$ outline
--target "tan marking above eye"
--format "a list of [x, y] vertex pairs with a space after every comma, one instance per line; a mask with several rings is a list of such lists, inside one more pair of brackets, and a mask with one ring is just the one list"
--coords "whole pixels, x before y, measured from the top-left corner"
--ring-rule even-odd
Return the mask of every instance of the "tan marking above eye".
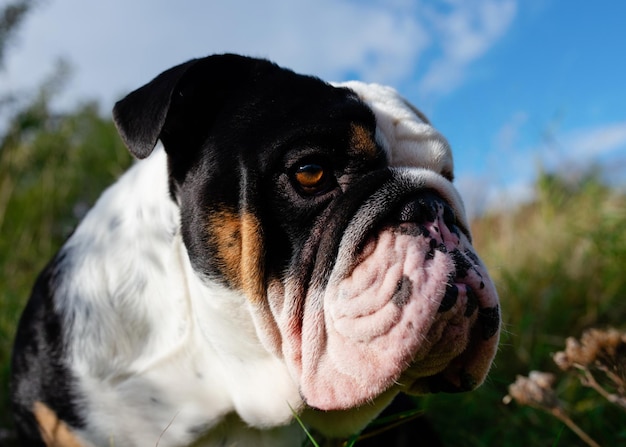
[[374, 157], [378, 154], [378, 149], [370, 131], [361, 125], [353, 124], [351, 126], [351, 136], [350, 145], [353, 150], [367, 157]]

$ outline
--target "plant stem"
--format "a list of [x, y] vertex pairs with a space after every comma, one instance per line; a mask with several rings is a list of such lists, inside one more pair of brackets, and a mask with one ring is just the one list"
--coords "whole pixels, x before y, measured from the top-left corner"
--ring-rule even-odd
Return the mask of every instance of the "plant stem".
[[590, 370], [585, 367], [578, 367], [583, 372], [584, 378], [580, 380], [582, 384], [593, 389], [610, 402], [620, 406], [626, 409], [626, 400], [624, 397], [614, 394], [610, 393], [603, 388], [595, 379], [593, 375]]
[[573, 421], [564, 411], [559, 408], [554, 408], [550, 410], [551, 415], [552, 414], [560, 420], [578, 436], [582, 440], [591, 447], [600, 447], [600, 445], [596, 442]]

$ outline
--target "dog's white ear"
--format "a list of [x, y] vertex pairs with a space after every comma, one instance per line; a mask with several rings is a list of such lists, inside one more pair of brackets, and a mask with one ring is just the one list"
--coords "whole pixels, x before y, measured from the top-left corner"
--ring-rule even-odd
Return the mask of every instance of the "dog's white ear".
[[132, 154], [141, 159], [146, 158], [152, 151], [156, 144], [166, 120], [170, 105], [172, 95], [179, 81], [191, 66], [197, 63], [198, 59], [194, 59], [163, 72], [150, 82], [129, 94], [124, 98], [116, 103], [113, 109], [113, 119], [118, 131], [124, 142]]
[[212, 121], [233, 92], [250, 80], [254, 72], [273, 65], [265, 60], [230, 54], [223, 54], [194, 59], [163, 72], [150, 82], [129, 94], [115, 104], [113, 111], [113, 119], [124, 142], [132, 154], [141, 159], [149, 156], [160, 138], [168, 152], [179, 151], [181, 146], [188, 146], [202, 136], [206, 137]]

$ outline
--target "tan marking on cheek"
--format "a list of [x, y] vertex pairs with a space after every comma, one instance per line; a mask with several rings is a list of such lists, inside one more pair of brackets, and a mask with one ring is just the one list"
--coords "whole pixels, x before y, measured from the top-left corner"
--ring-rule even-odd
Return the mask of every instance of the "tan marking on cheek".
[[374, 158], [378, 152], [378, 149], [374, 140], [370, 132], [364, 127], [360, 125], [352, 124], [351, 127], [351, 136], [350, 145], [353, 150], [362, 154], [370, 158]]
[[83, 445], [72, 431], [67, 424], [58, 418], [55, 412], [42, 402], [36, 401], [33, 407], [33, 413], [39, 425], [40, 433], [47, 447], [81, 447]]
[[217, 250], [216, 254], [220, 270], [232, 286], [242, 290], [252, 302], [258, 302], [266, 297], [263, 263], [264, 248], [261, 227], [256, 217], [250, 213], [239, 214], [233, 211], [225, 210], [213, 214], [209, 219], [208, 230]]
[[241, 268], [242, 286], [244, 291], [255, 303], [265, 299], [266, 295], [264, 263], [264, 251], [262, 230], [258, 219], [252, 214], [248, 213], [244, 213], [242, 217], [241, 234]]
[[229, 283], [238, 288], [241, 287], [240, 267], [241, 257], [241, 243], [240, 220], [238, 214], [229, 210], [224, 210], [212, 214], [209, 218], [208, 229], [211, 238], [215, 245], [219, 269]]

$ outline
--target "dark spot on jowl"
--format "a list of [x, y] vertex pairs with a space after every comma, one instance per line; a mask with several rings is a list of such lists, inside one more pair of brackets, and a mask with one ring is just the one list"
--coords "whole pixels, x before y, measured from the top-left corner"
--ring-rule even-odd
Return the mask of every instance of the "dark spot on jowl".
[[444, 296], [441, 302], [439, 307], [438, 312], [445, 312], [449, 310], [456, 304], [458, 297], [459, 290], [457, 286], [453, 284], [449, 284], [446, 289]]
[[452, 251], [451, 253], [456, 269], [456, 274], [457, 278], [463, 278], [467, 276], [469, 270], [473, 267], [467, 257], [457, 249]]
[[474, 313], [478, 306], [478, 299], [472, 288], [466, 285], [466, 294], [467, 298], [466, 309], [464, 315], [466, 317], [470, 317]]
[[479, 314], [478, 318], [480, 323], [482, 327], [482, 336], [485, 341], [492, 337], [496, 334], [499, 328], [500, 324], [500, 315], [499, 306], [494, 306], [496, 307], [484, 308], [479, 309]]
[[465, 250], [465, 255], [470, 259], [471, 259], [475, 266], [481, 265], [478, 257], [473, 251], [469, 250]]
[[397, 283], [395, 291], [392, 297], [392, 302], [401, 309], [405, 304], [406, 305], [410, 298], [412, 293], [412, 288], [413, 288], [411, 280], [404, 274], [401, 279]]

